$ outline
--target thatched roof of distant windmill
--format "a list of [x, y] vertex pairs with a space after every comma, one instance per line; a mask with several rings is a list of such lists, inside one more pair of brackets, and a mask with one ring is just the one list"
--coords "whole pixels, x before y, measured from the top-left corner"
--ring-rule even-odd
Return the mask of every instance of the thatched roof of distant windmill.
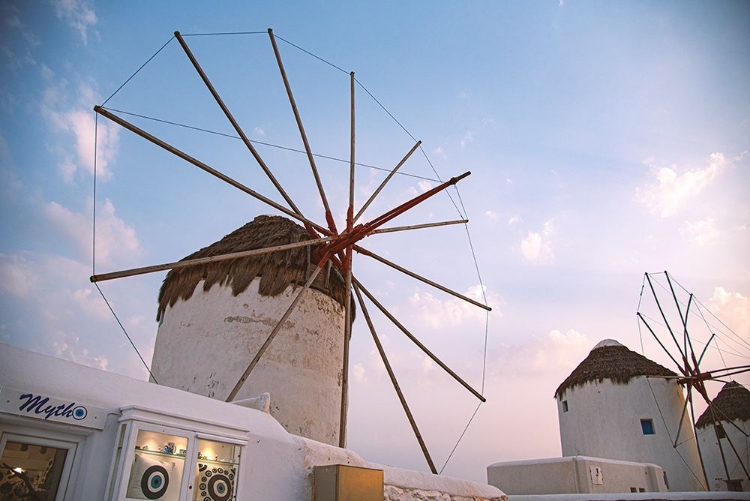
[[[259, 294], [266, 296], [275, 296], [280, 294], [291, 284], [304, 285], [314, 267], [309, 258], [309, 246], [284, 251], [193, 266], [171, 270], [164, 280], [159, 293], [158, 321], [168, 306], [172, 306], [179, 300], [189, 300], [200, 280], [205, 280], [202, 290], [207, 291], [216, 284], [231, 287], [234, 297], [245, 291], [254, 278], [260, 277]], [[310, 240], [310, 236], [303, 227], [284, 217], [262, 215], [218, 241], [187, 256], [183, 260], [214, 256]], [[335, 268], [331, 267], [327, 287], [325, 269], [316, 279], [312, 287], [327, 294], [341, 304], [345, 304], [345, 280]]]
[[750, 391], [739, 383], [732, 381], [725, 384], [719, 393], [712, 401], [713, 407], [713, 414], [710, 406], [706, 409], [696, 422], [696, 428], [704, 428], [715, 423], [714, 416], [721, 421], [750, 420]]
[[601, 382], [606, 378], [617, 384], [625, 384], [635, 377], [644, 376], [676, 377], [677, 375], [672, 371], [627, 348], [614, 340], [604, 340], [595, 346], [590, 353], [563, 382], [556, 390], [555, 397], [560, 398], [566, 390], [594, 381]]

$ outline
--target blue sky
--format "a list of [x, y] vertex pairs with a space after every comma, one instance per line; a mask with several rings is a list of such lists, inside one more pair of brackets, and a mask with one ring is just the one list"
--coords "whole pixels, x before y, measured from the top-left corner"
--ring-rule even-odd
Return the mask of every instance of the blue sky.
[[[668, 270], [724, 322], [722, 351], [711, 347], [704, 369], [745, 363], [748, 352], [730, 338], [750, 339], [750, 203], [746, 197], [750, 183], [750, 6], [743, 2], [390, 2], [371, 4], [352, 2], [227, 2], [218, 7], [200, 2], [117, 4], [70, 1], [2, 2], [0, 21], [0, 341], [139, 378], [146, 372], [96, 290], [90, 284], [92, 244], [94, 105], [102, 103], [178, 30], [185, 34], [267, 30], [350, 72], [418, 139], [442, 179], [471, 170], [459, 188], [486, 294], [494, 308], [489, 317], [485, 386], [487, 398], [444, 473], [483, 481], [485, 466], [496, 461], [558, 456], [560, 451], [553, 391], [600, 339], [613, 338], [641, 352], [641, 338], [635, 317], [644, 273]], [[101, 118], [98, 126], [96, 271], [101, 272], [173, 261], [215, 241], [260, 214], [273, 211]], [[301, 145], [266, 35], [186, 37], [250, 139], [300, 149]], [[475, 387], [482, 384], [485, 316], [471, 307], [360, 258], [354, 272], [423, 341]], [[353, 346], [349, 446], [368, 460], [421, 470], [426, 467], [363, 324], [356, 324]], [[378, 326], [437, 465], [442, 467], [477, 403], [381, 318]], [[233, 133], [174, 40], [106, 104], [112, 108], [227, 133]], [[314, 153], [348, 159], [348, 76], [281, 41], [280, 48]], [[395, 261], [463, 293], [477, 294], [479, 283], [465, 230], [461, 226], [371, 237], [364, 244]], [[233, 140], [135, 119], [141, 125], [273, 199], [280, 200], [241, 144]], [[156, 297], [163, 273], [101, 284], [102, 289], [146, 360], [150, 360], [156, 329]], [[415, 142], [361, 88], [357, 89], [357, 161], [392, 168]], [[259, 145], [258, 150], [304, 213], [322, 222], [322, 208], [303, 155]], [[335, 215], [342, 220], [347, 200], [347, 169], [343, 163], [320, 159], [318, 165]], [[435, 183], [399, 175], [367, 213], [370, 218]], [[443, 194], [397, 221], [401, 224], [456, 219], [459, 215]], [[385, 176], [381, 171], [358, 167], [356, 199], [359, 205]], [[402, 169], [410, 175], [436, 178], [424, 156], [418, 153]], [[667, 365], [669, 361], [649, 338], [643, 337], [643, 353]], [[711, 328], [696, 322], [694, 337], [706, 339]], [[654, 309], [646, 295], [642, 307]]]

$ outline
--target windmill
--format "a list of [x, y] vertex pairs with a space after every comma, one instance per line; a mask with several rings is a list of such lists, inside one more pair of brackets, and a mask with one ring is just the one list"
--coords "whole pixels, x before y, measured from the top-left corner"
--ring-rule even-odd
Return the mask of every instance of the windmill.
[[[677, 382], [686, 388], [686, 398], [673, 446], [677, 449], [684, 427], [691, 426], [697, 438], [694, 398], [698, 395], [707, 407], [704, 416], [709, 416], [715, 432], [724, 472], [728, 483], [732, 481], [727, 462], [728, 457], [734, 458], [740, 465], [745, 479], [750, 479], [747, 462], [742, 456], [742, 451], [733, 443], [728, 435], [719, 437], [720, 421], [726, 420], [743, 435], [747, 437], [747, 433], [726, 417], [710, 397], [706, 384], [713, 382], [728, 383], [728, 378], [750, 371], [750, 365], [737, 365], [705, 371], [701, 366], [710, 347], [720, 354], [743, 356], [740, 351], [750, 348], [747, 342], [729, 330], [729, 336], [723, 337], [717, 336], [716, 319], [706, 318], [710, 313], [704, 305], [678, 283], [668, 272], [658, 273], [645, 273], [638, 308], [639, 329], [643, 325], [673, 364], [679, 374]], [[704, 480], [708, 487], [708, 478], [703, 456], [698, 446]], [[702, 329], [710, 335], [706, 338], [698, 339], [691, 331]], [[684, 423], [688, 405], [692, 422]], [[727, 441], [730, 450], [724, 450], [721, 437]], [[649, 294], [645, 295], [652, 300], [643, 301], [647, 284]], [[695, 345], [701, 343], [702, 347], [698, 355]]]
[[[91, 282], [96, 282], [235, 259], [303, 248], [308, 248], [314, 270], [296, 293], [295, 297], [242, 374], [237, 374], [237, 380], [226, 401], [233, 401], [274, 340], [282, 327], [318, 276], [326, 270], [334, 269], [345, 279], [345, 320], [342, 335], [344, 340], [350, 340], [355, 298], [405, 413], [431, 471], [438, 473], [383, 347], [368, 309], [367, 300], [386, 317], [433, 362], [481, 402], [485, 401], [483, 394], [468, 383], [436, 355], [385, 307], [353, 271], [358, 256], [366, 256], [409, 277], [489, 312], [489, 306], [409, 270], [364, 247], [363, 239], [379, 234], [469, 223], [465, 217], [456, 220], [387, 227], [388, 223], [467, 177], [469, 172], [458, 175], [429, 189], [365, 222], [363, 215], [398, 171], [422, 145], [418, 140], [385, 178], [366, 201], [355, 207], [355, 89], [357, 82], [353, 72], [349, 72], [350, 108], [348, 201], [346, 207], [346, 221], [344, 227], [338, 227], [316, 163], [316, 158], [307, 135], [277, 43], [277, 37], [270, 28], [267, 33], [310, 169], [323, 211], [323, 220], [316, 221], [304, 214], [276, 177], [210, 80], [208, 75], [186, 42], [185, 36], [176, 31], [172, 40], [176, 40], [208, 92], [242, 143], [284, 202], [280, 203], [240, 182], [227, 174], [125, 119], [127, 114], [105, 107], [106, 103], [93, 107], [97, 114], [258, 201], [289, 218], [301, 223], [310, 238], [300, 242], [241, 252], [161, 264], [91, 276]], [[339, 445], [343, 448], [346, 440], [349, 350], [349, 342], [344, 342], [342, 391]]]

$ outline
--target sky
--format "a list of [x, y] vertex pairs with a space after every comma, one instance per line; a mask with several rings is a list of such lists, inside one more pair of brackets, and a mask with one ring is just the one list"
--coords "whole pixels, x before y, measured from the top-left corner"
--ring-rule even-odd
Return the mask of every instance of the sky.
[[[316, 162], [334, 215], [341, 227], [348, 199], [349, 120], [349, 70], [356, 73], [356, 161], [356, 172], [355, 205], [358, 209], [418, 139], [423, 143], [362, 217], [368, 220], [451, 177], [471, 170], [467, 179], [390, 223], [394, 226], [467, 218], [470, 224], [371, 236], [362, 245], [405, 267], [471, 297], [488, 299], [490, 314], [361, 256], [355, 256], [354, 273], [414, 334], [488, 400], [475, 412], [479, 403], [382, 317], [374, 314], [377, 329], [437, 467], [447, 475], [484, 482], [489, 463], [561, 455], [554, 390], [601, 339], [612, 338], [676, 371], [673, 364], [635, 314], [641, 310], [652, 328], [673, 347], [643, 273], [654, 273], [654, 288], [671, 326], [680, 323], [664, 272], [669, 271], [683, 309], [694, 292], [689, 328], [696, 352], [716, 333], [700, 368], [710, 370], [747, 363], [750, 338], [750, 92], [750, 4], [743, 2], [585, 2], [569, 0], [526, 2], [222, 2], [99, 3], [82, 0], [0, 2], [0, 342], [145, 380], [148, 374], [120, 325], [149, 364], [156, 334], [156, 298], [164, 272], [100, 283], [112, 311], [88, 278], [92, 274], [175, 261], [221, 238], [260, 214], [279, 213], [92, 112], [94, 104], [135, 115], [119, 115], [280, 203], [284, 202], [241, 143], [200, 80], [172, 35], [179, 30], [258, 151], [303, 213], [323, 224], [323, 208], [302, 145], [265, 30], [273, 28], [313, 153], [321, 155]], [[428, 470], [362, 318], [355, 323], [352, 344], [348, 447], [371, 462]], [[723, 383], [711, 381], [708, 393], [716, 395]], [[221, 133], [212, 134], [151, 119]], [[240, 32], [244, 35], [186, 36]], [[750, 376], [733, 376], [747, 386]]]

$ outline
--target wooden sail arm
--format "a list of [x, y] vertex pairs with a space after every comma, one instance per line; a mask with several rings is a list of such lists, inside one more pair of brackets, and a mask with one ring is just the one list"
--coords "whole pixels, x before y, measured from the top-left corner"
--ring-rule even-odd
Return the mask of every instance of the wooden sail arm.
[[388, 222], [438, 193], [455, 184], [471, 174], [468, 172], [452, 178], [448, 181], [404, 203], [376, 218], [368, 223], [355, 226], [351, 231], [345, 232], [338, 236], [331, 242], [318, 250], [321, 256], [326, 253], [333, 254], [338, 252], [370, 235], [375, 229]]

